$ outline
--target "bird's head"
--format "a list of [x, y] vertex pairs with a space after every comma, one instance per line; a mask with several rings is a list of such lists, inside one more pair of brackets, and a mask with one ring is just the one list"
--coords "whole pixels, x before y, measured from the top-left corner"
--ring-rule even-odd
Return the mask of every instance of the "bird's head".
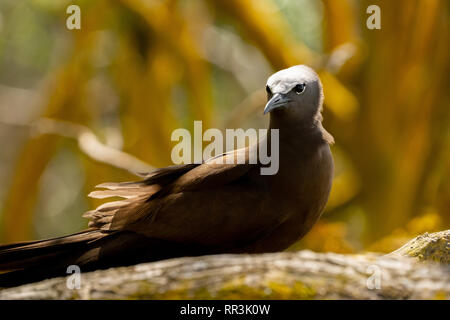
[[277, 72], [269, 77], [267, 81], [266, 88], [268, 100], [264, 110], [264, 114], [271, 113], [277, 116], [281, 116], [286, 115], [292, 119], [307, 121], [316, 119], [320, 112], [322, 107], [323, 95], [322, 85], [318, 76], [314, 70], [304, 65], [298, 65]]

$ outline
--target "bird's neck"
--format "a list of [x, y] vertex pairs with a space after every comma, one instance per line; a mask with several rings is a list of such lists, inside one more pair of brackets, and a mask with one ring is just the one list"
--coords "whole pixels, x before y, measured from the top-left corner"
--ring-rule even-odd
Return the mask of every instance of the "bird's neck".
[[300, 148], [304, 150], [309, 147], [314, 148], [318, 145], [326, 143], [331, 144], [334, 142], [332, 136], [323, 128], [320, 116], [314, 117], [300, 121], [293, 121], [287, 117], [277, 114], [271, 114], [268, 134], [267, 138], [270, 143], [271, 141], [271, 137], [270, 130], [275, 129], [279, 129], [279, 140], [280, 146], [290, 146], [290, 148]]
[[[277, 174], [265, 177], [273, 188], [273, 190], [284, 190], [288, 189], [297, 190], [299, 186], [296, 184], [302, 183], [305, 172], [304, 168], [310, 166], [312, 161], [317, 158], [318, 154], [323, 148], [332, 142], [332, 137], [322, 126], [321, 122], [318, 117], [314, 121], [306, 122], [302, 122], [282, 121], [285, 119], [275, 117], [271, 114], [269, 129], [265, 139], [266, 145], [272, 155], [274, 143], [278, 143], [278, 159], [279, 169]], [[274, 141], [271, 132], [271, 131], [278, 128], [278, 141]]]

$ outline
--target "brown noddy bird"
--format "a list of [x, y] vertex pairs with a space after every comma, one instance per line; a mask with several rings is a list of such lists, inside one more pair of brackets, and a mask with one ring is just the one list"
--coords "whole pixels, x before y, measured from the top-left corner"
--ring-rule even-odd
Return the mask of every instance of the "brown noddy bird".
[[[122, 197], [122, 201], [107, 202], [96, 209], [83, 214], [90, 219], [89, 229], [75, 234], [51, 239], [0, 245], [0, 287], [12, 286], [59, 275], [65, 275], [68, 265], [76, 265], [85, 271], [177, 257], [225, 253], [257, 253], [282, 251], [306, 234], [319, 218], [326, 204], [331, 189], [334, 166], [329, 146], [334, 139], [322, 126], [322, 113], [323, 91], [319, 77], [311, 68], [301, 65], [276, 72], [268, 79], [266, 87], [268, 98], [264, 113], [270, 113], [270, 124], [267, 136], [259, 142], [249, 147], [232, 151], [198, 164], [184, 164], [158, 169], [147, 174], [141, 182], [107, 183], [97, 186], [105, 190], [93, 191], [90, 196], [99, 198]], [[261, 141], [272, 143], [269, 131], [278, 128], [279, 139], [278, 152], [279, 166], [278, 173], [271, 175], [263, 175], [260, 170], [263, 165], [259, 161], [255, 164], [230, 162], [225, 160], [243, 153], [248, 161], [249, 154], [260, 146]]]

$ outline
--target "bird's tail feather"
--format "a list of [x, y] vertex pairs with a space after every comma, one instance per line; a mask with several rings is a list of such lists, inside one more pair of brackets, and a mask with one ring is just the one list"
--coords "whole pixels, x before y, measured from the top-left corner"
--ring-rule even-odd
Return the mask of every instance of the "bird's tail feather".
[[97, 230], [87, 230], [82, 232], [67, 236], [44, 240], [33, 241], [2, 245], [0, 247], [0, 287], [7, 287], [37, 280], [59, 274], [71, 264], [76, 264], [81, 256], [92, 247], [92, 243], [108, 235]]
[[10, 287], [54, 277], [67, 275], [67, 268], [71, 265], [77, 265], [82, 272], [119, 266], [124, 266], [139, 263], [189, 255], [198, 255], [206, 252], [204, 248], [145, 237], [136, 233], [124, 231], [116, 232], [108, 232], [93, 229], [58, 238], [4, 245], [0, 246], [0, 287]]

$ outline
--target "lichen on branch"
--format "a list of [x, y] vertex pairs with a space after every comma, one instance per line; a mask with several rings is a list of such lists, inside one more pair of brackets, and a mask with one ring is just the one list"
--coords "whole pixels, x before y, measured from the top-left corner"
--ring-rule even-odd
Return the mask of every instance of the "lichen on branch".
[[114, 268], [81, 274], [81, 289], [67, 289], [66, 278], [56, 278], [0, 291], [0, 299], [450, 299], [449, 230], [431, 234], [425, 234], [417, 237], [401, 248], [388, 255], [370, 253], [354, 255], [346, 255], [331, 253], [316, 253], [311, 251], [287, 252], [252, 255], [222, 255], [180, 258], [119, 268]]

